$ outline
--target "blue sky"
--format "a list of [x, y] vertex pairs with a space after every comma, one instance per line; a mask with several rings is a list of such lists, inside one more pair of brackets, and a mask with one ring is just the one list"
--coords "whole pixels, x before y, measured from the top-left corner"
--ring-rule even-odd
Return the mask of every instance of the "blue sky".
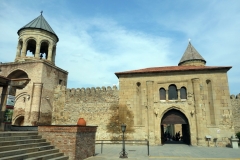
[[207, 62], [207, 66], [230, 66], [234, 67], [228, 73], [228, 77], [230, 90], [230, 94], [236, 94], [240, 93], [240, 18], [240, 0], [234, 0], [227, 1], [221, 0], [203, 0], [199, 1], [185, 0], [150, 0], [84, 0], [73, 0], [69, 1], [65, 0], [42, 0], [37, 1], [27, 0], [15, 1], [17, 0], [0, 0], [0, 62], [13, 62], [15, 57], [18, 38], [17, 31], [29, 22], [40, 15], [40, 11], [43, 11], [43, 15], [58, 36], [59, 40], [57, 47], [56, 65], [68, 71], [68, 88], [97, 87], [118, 85], [118, 80], [114, 73], [117, 72], [149, 67], [166, 66], [177, 66], [188, 44], [189, 37], [192, 44]]

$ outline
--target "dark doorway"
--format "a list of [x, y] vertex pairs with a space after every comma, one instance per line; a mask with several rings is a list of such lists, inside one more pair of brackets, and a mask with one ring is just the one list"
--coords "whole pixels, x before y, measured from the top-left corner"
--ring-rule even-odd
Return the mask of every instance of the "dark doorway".
[[161, 122], [161, 136], [162, 144], [168, 143], [175, 144], [182, 144], [182, 143], [186, 144], [190, 144], [190, 130], [188, 120], [184, 114], [180, 111], [175, 109], [171, 109], [163, 115]]
[[24, 120], [24, 116], [19, 116], [21, 117], [18, 117], [15, 121], [14, 125], [19, 126], [23, 126]]

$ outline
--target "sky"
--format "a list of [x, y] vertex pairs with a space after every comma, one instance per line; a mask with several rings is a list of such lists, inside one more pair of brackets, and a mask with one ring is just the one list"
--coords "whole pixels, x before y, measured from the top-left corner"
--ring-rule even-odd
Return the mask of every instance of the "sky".
[[152, 67], [169, 66], [177, 66], [183, 54], [186, 49], [190, 39], [191, 43], [207, 62], [206, 66], [233, 66], [228, 72], [228, 78], [230, 94], [240, 94], [240, 0], [202, 0], [198, 1], [188, 0], [93, 0], [40, 0], [36, 1], [28, 0], [0, 0], [0, 63], [13, 62], [15, 58], [18, 39], [17, 31], [22, 27], [40, 15], [43, 10], [43, 15], [59, 38], [57, 45], [56, 58], [55, 62], [57, 66], [69, 72], [67, 88], [97, 87], [118, 85], [118, 79], [114, 73], [125, 71]]

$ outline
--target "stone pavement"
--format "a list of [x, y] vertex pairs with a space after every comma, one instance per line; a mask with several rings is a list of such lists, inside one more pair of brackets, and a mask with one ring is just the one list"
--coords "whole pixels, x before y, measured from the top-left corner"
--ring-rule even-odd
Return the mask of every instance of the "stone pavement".
[[[150, 154], [148, 157], [147, 152], [147, 146], [145, 145], [126, 145], [126, 150], [128, 154], [128, 160], [183, 160], [240, 160], [240, 148], [236, 149], [219, 147], [209, 147], [191, 146], [183, 144], [166, 144], [162, 146], [150, 146]], [[120, 143], [119, 145], [113, 144], [105, 144], [103, 145], [102, 154], [101, 153], [101, 145], [97, 143], [96, 148], [96, 155], [92, 157], [87, 158], [87, 160], [109, 160], [120, 159], [119, 157], [119, 153], [122, 149], [122, 145]]]

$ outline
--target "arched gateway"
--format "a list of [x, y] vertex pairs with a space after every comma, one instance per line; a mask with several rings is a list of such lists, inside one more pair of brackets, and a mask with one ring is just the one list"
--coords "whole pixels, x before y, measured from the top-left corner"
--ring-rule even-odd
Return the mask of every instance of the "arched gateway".
[[[187, 117], [180, 111], [176, 109], [171, 109], [164, 114], [161, 120], [161, 138], [162, 144], [175, 141], [177, 143], [181, 141], [186, 144], [190, 144], [190, 132], [189, 123]], [[180, 137], [176, 136], [176, 133], [180, 132]]]

